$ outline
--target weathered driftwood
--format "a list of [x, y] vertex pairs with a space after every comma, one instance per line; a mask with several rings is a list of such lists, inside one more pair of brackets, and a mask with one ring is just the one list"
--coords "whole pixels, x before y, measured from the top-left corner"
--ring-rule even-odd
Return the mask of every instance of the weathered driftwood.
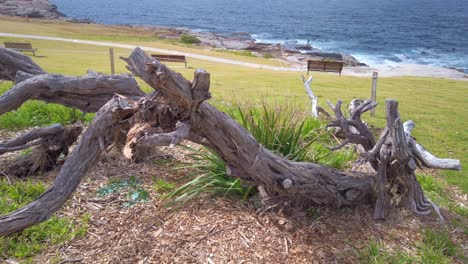
[[[45, 74], [46, 72], [29, 57], [23, 54], [6, 48], [0, 47], [0, 80], [12, 81], [17, 83], [24, 80], [24, 74], [34, 75]], [[21, 72], [19, 77], [17, 78], [17, 72]]]
[[370, 100], [353, 105], [350, 109], [350, 119], [346, 119], [341, 111], [341, 100], [334, 106], [329, 103], [337, 118], [328, 126], [340, 127], [346, 138], [336, 149], [340, 148], [349, 143], [362, 145], [365, 152], [361, 154], [372, 166], [377, 172], [377, 181], [376, 185], [377, 197], [374, 213], [374, 219], [384, 219], [393, 205], [404, 205], [418, 214], [426, 215], [434, 211], [443, 219], [438, 206], [429, 200], [424, 194], [417, 180], [414, 172], [419, 163], [429, 168], [452, 169], [457, 170], [461, 169], [459, 161], [450, 159], [438, 159], [428, 152], [410, 136], [414, 124], [411, 120], [403, 125], [398, 109], [397, 100], [386, 100], [387, 125], [377, 143], [370, 130], [360, 119], [361, 114], [377, 106]]
[[85, 112], [96, 112], [108, 101], [112, 98], [114, 94], [120, 94], [132, 98], [141, 97], [147, 95], [141, 90], [133, 77], [127, 74], [113, 75], [100, 74], [89, 70], [87, 75], [82, 77], [68, 76], [47, 73], [26, 55], [4, 48], [0, 48], [0, 78], [4, 80], [15, 81], [16, 85], [0, 96], [0, 115], [13, 110], [19, 107], [28, 100], [41, 100], [50, 103], [56, 103], [75, 108]]
[[332, 150], [337, 150], [341, 148], [350, 143], [363, 146], [364, 150], [369, 151], [375, 144], [375, 140], [372, 133], [368, 127], [361, 119], [362, 114], [377, 106], [377, 103], [368, 100], [356, 107], [351, 109], [350, 114], [350, 118], [347, 120], [341, 110], [342, 102], [340, 99], [335, 106], [330, 102], [327, 102], [335, 114], [335, 120], [326, 126], [329, 127], [336, 127], [340, 128], [346, 139], [339, 145], [335, 147], [331, 147]]
[[[261, 186], [270, 195], [334, 206], [354, 205], [368, 201], [374, 196], [375, 175], [356, 172], [343, 172], [313, 163], [292, 162], [271, 152], [260, 145], [248, 131], [229, 117], [204, 101], [210, 98], [209, 89], [209, 74], [204, 71], [196, 71], [192, 83], [149, 56], [137, 47], [126, 60], [128, 68], [157, 91], [145, 98], [137, 98], [138, 103], [122, 96], [115, 97], [104, 106], [100, 110], [78, 145], [69, 156], [51, 188], [34, 202], [11, 214], [0, 217], [0, 235], [6, 235], [47, 219], [53, 212], [57, 211], [72, 194], [82, 178], [98, 159], [102, 152], [115, 142], [115, 133], [108, 132], [123, 129], [132, 131], [128, 134], [131, 143], [127, 146], [130, 150], [140, 142], [163, 144], [174, 144], [185, 138], [208, 146], [218, 152], [226, 162], [229, 175], [247, 180]], [[397, 124], [396, 128], [391, 126], [377, 144], [368, 130], [361, 125], [360, 115], [375, 106], [369, 103], [360, 105], [347, 121], [341, 114], [339, 101], [334, 109], [338, 119], [331, 124], [344, 128], [354, 127], [359, 134], [346, 133], [352, 138], [348, 141], [361, 144], [369, 150], [367, 156], [371, 161], [374, 153], [388, 155], [389, 167], [393, 169], [392, 155], [409, 152], [400, 150], [401, 139], [398, 113], [395, 108], [389, 108], [388, 115], [390, 119], [389, 124]], [[414, 206], [417, 212], [425, 212], [426, 201], [421, 201], [416, 189], [410, 189], [413, 195], [406, 196], [419, 200]], [[388, 168], [386, 174], [388, 179], [399, 177], [399, 173], [390, 176]], [[405, 159], [397, 162], [403, 166], [407, 164]], [[386, 147], [387, 152], [374, 150]], [[391, 139], [392, 146], [384, 144]], [[416, 186], [410, 182], [407, 186]]]
[[6, 153], [25, 149], [34, 146], [38, 145], [50, 138], [55, 137], [60, 134], [61, 134], [66, 130], [61, 124], [56, 124], [51, 126], [35, 129], [19, 136], [15, 138], [5, 142], [0, 142], [0, 155]]
[[441, 159], [436, 157], [428, 151], [424, 149], [424, 147], [417, 143], [415, 139], [411, 135], [411, 131], [415, 126], [414, 121], [410, 120], [403, 123], [405, 135], [409, 146], [411, 150], [414, 155], [422, 164], [424, 166], [428, 168], [440, 169], [455, 170], [461, 170], [461, 165], [459, 160], [453, 159]]
[[[137, 47], [126, 60], [130, 70], [163, 95], [171, 105], [172, 115], [176, 121], [190, 120], [191, 126], [190, 133], [206, 140], [225, 160], [232, 176], [240, 177], [264, 186], [266, 190], [272, 194], [280, 194], [295, 199], [309, 200], [319, 204], [325, 204], [337, 206], [356, 204], [373, 193], [374, 176], [361, 173], [345, 173], [320, 165], [308, 163], [293, 162], [278, 156], [261, 146], [250, 133], [228, 116], [207, 103], [201, 103], [198, 109], [193, 107], [201, 100], [197, 99], [195, 88], [198, 81], [190, 82], [186, 80], [180, 75], [150, 57]], [[208, 74], [196, 71], [195, 80], [199, 79], [198, 74], [208, 78]], [[209, 82], [204, 81], [208, 84], [202, 90], [207, 91]], [[287, 188], [283, 188], [283, 182], [287, 183]], [[208, 98], [205, 91], [203, 99]]]
[[[14, 143], [17, 149], [24, 149], [33, 146], [32, 151], [23, 156], [21, 156], [9, 161], [5, 169], [5, 173], [8, 175], [14, 175], [18, 177], [24, 177], [36, 173], [43, 173], [51, 170], [55, 168], [59, 161], [59, 157], [63, 154], [65, 158], [69, 154], [69, 149], [76, 141], [82, 131], [82, 125], [74, 125], [65, 128], [58, 124], [52, 126], [33, 130], [11, 141], [7, 142], [9, 144]], [[20, 145], [22, 141], [24, 144]]]
[[302, 74], [302, 81], [307, 93], [311, 100], [311, 109], [312, 115], [316, 120], [318, 117], [319, 113], [320, 113], [324, 114], [327, 118], [331, 117], [329, 113], [324, 109], [322, 107], [318, 106], [318, 98], [313, 92], [311, 88], [311, 84], [313, 77], [311, 76], [306, 80], [304, 76]]
[[82, 77], [66, 76], [51, 74], [42, 74], [27, 79], [17, 84], [9, 90], [0, 96], [0, 115], [20, 107], [26, 100], [39, 100], [51, 103], [56, 103], [75, 108], [85, 112], [95, 112], [111, 99], [115, 93], [130, 97], [140, 97], [146, 95], [140, 89], [137, 83], [133, 77], [127, 74], [115, 75], [105, 75], [92, 72], [87, 75]]
[[[43, 221], [47, 219], [63, 205], [74, 192], [81, 180], [99, 159], [102, 152], [99, 142], [107, 146], [114, 142], [114, 133], [108, 133], [121, 127], [121, 121], [127, 119], [133, 112], [132, 104], [131, 100], [120, 97], [115, 97], [100, 109], [95, 118], [84, 134], [81, 140], [66, 160], [52, 186], [43, 194], [33, 202], [18, 210], [10, 214], [0, 217], [0, 236], [8, 235]], [[125, 104], [124, 108], [120, 107]]]

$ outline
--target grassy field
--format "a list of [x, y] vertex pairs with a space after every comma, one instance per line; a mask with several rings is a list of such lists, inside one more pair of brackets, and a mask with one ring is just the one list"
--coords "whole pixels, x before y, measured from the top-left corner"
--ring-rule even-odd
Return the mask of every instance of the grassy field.
[[107, 26], [91, 24], [82, 24], [32, 19], [15, 18], [0, 16], [0, 32], [41, 35], [59, 37], [73, 38], [91, 40], [121, 43], [159, 48], [199, 54], [237, 60], [247, 62], [260, 63], [275, 66], [285, 66], [285, 64], [277, 60], [252, 57], [250, 53], [245, 53], [210, 50], [194, 45], [186, 44], [182, 43], [175, 39], [164, 39], [157, 37], [158, 31], [147, 31], [140, 28], [136, 28], [125, 26]]
[[[404, 121], [411, 119], [417, 124], [413, 134], [421, 144], [437, 156], [460, 159], [464, 169], [468, 161], [468, 132], [466, 128], [468, 121], [466, 114], [468, 99], [468, 82], [443, 79], [412, 77], [379, 78], [377, 100], [379, 104], [374, 119], [367, 114], [363, 118], [371, 124], [380, 127], [385, 126], [385, 114], [384, 107], [386, 98], [398, 99], [400, 112]], [[211, 90], [215, 104], [225, 103], [230, 104], [238, 102], [259, 102], [263, 101], [280, 104], [295, 104], [307, 112], [311, 107], [301, 82], [301, 73], [279, 72], [246, 68], [239, 66], [189, 59], [190, 70], [178, 65], [169, 65], [191, 80], [195, 68], [203, 68], [211, 73]], [[30, 23], [20, 19], [1, 18], [0, 23], [0, 32], [22, 33], [110, 41], [178, 50], [250, 62], [280, 65], [278, 61], [220, 52], [202, 50], [198, 48], [156, 38], [146, 31], [124, 27], [108, 27], [96, 25], [49, 22]], [[30, 41], [38, 51], [38, 57], [31, 57], [48, 72], [70, 75], [83, 75], [89, 69], [106, 73], [110, 71], [108, 48], [105, 47], [61, 42], [7, 38], [0, 38], [0, 41]], [[0, 129], [17, 130], [32, 126], [61, 122], [65, 123], [79, 118], [81, 114], [61, 106], [39, 102], [28, 102], [16, 111], [0, 117]], [[326, 99], [335, 102], [340, 98], [346, 103], [355, 98], [366, 98], [370, 96], [371, 79], [314, 72], [312, 88], [319, 98], [319, 104], [326, 109]], [[464, 193], [468, 193], [468, 182], [464, 170], [460, 172], [440, 172], [435, 180], [430, 176], [420, 175], [419, 179], [431, 198], [448, 209], [452, 204], [451, 199], [445, 190], [450, 185], [456, 186]], [[116, 72], [127, 73], [124, 62], [116, 59]], [[374, 258], [375, 251], [379, 252], [379, 244], [371, 245], [367, 257]], [[132, 51], [124, 49], [113, 49], [116, 56], [127, 56]], [[10, 88], [11, 84], [7, 82], [0, 87], [0, 94]], [[145, 91], [151, 91], [147, 85], [139, 82]], [[56, 218], [49, 225], [61, 225]], [[70, 229], [59, 228], [59, 233]], [[466, 210], [458, 213], [466, 216]], [[88, 115], [87, 120], [93, 117]], [[27, 252], [27, 256], [33, 253]]]

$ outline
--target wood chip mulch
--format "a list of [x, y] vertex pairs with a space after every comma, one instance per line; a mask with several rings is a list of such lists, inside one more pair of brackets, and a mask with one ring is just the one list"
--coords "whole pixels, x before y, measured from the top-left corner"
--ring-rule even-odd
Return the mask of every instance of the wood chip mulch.
[[[70, 217], [78, 222], [85, 213], [90, 215], [89, 227], [85, 236], [76, 238], [60, 246], [53, 247], [35, 258], [35, 263], [47, 263], [59, 253], [63, 263], [325, 263], [359, 263], [356, 252], [371, 241], [383, 241], [390, 251], [398, 249], [414, 254], [422, 227], [441, 226], [434, 218], [419, 218], [407, 212], [395, 212], [385, 223], [372, 220], [372, 205], [364, 205], [354, 208], [344, 208], [338, 209], [322, 207], [295, 210], [281, 205], [269, 209], [250, 201], [245, 202], [221, 197], [203, 197], [188, 204], [177, 210], [167, 210], [161, 197], [153, 188], [153, 180], [159, 178], [172, 182], [186, 175], [183, 171], [174, 172], [172, 164], [158, 165], [153, 161], [137, 164], [129, 163], [118, 155], [109, 155], [99, 162], [83, 181], [73, 197], [58, 214]], [[149, 201], [138, 203], [131, 207], [122, 206], [127, 198], [117, 194], [104, 197], [97, 196], [97, 190], [108, 183], [110, 179], [127, 178], [132, 175], [138, 177], [142, 182], [142, 187], [149, 191], [151, 197]], [[185, 160], [184, 152], [177, 148], [170, 153], [175, 159]], [[467, 239], [462, 234], [460, 239]], [[54, 173], [49, 177], [53, 179]]]

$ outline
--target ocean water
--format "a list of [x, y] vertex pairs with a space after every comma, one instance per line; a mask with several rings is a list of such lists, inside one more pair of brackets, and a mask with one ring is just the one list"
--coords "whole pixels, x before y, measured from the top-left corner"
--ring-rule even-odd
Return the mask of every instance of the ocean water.
[[52, 0], [64, 14], [72, 18], [87, 18], [100, 23], [111, 24], [156, 25], [179, 27], [222, 33], [247, 32], [251, 34], [260, 42], [277, 42], [295, 41], [305, 44], [309, 39], [312, 46], [323, 51], [349, 53], [368, 65], [382, 64], [405, 63], [427, 64], [468, 69], [468, 0], [267, 0], [261, 1], [241, 0], [135, 0]]

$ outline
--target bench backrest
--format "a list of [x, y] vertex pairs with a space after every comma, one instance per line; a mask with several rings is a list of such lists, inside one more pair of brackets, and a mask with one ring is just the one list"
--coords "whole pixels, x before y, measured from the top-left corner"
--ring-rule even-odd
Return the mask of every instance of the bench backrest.
[[152, 54], [151, 56], [156, 59], [160, 61], [165, 61], [182, 62], [186, 62], [186, 57], [183, 55], [166, 55], [156, 54]]
[[16, 49], [33, 50], [31, 43], [20, 43], [8, 42], [4, 42], [5, 48]]
[[319, 71], [332, 72], [336, 72], [341, 73], [341, 72], [343, 68], [343, 62], [336, 61], [316, 60], [308, 60], [308, 71]]

